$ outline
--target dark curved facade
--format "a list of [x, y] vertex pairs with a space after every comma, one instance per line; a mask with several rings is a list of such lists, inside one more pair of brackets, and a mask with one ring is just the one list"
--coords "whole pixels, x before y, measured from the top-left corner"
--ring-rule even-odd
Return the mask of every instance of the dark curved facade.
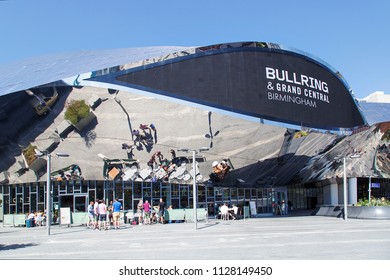
[[289, 51], [271, 47], [265, 43], [243, 43], [237, 46], [213, 46], [195, 49], [195, 53], [96, 77], [91, 79], [143, 90], [204, 105], [255, 117], [302, 126], [334, 130], [355, 128], [365, 125], [365, 121], [347, 87], [339, 76], [324, 65], [308, 57]]

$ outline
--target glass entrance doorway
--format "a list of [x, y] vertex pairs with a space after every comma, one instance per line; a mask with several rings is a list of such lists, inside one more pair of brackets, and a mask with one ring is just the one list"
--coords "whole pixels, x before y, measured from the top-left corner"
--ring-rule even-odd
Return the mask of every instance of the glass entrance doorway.
[[74, 210], [74, 204], [73, 199], [74, 201], [74, 196], [72, 195], [62, 195], [60, 196], [59, 197], [59, 208], [67, 208], [69, 207], [71, 212], [75, 211]]
[[[258, 192], [257, 208], [259, 213], [272, 213], [275, 215], [280, 215], [283, 207], [284, 211], [284, 215], [288, 213], [287, 204], [288, 200], [287, 195], [287, 187], [280, 187], [278, 188], [267, 188], [259, 189]], [[283, 205], [284, 202], [284, 207]]]
[[88, 203], [88, 199], [86, 195], [73, 195], [75, 196], [69, 195], [61, 195], [59, 198], [59, 207], [62, 208], [70, 208], [71, 213], [72, 212], [87, 212]]
[[272, 190], [270, 194], [272, 211], [275, 215], [279, 215], [288, 214], [288, 206], [287, 188], [285, 187], [281, 187], [279, 188], [272, 188]]

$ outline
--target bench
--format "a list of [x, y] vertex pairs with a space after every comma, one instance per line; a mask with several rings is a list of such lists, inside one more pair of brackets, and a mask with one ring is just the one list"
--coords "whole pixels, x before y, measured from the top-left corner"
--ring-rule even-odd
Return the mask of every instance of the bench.
[[3, 220], [3, 226], [25, 226], [26, 224], [26, 216], [23, 214], [5, 214]]
[[87, 225], [89, 220], [89, 217], [88, 212], [71, 212], [71, 224], [74, 225]]
[[[184, 209], [177, 209], [165, 210], [164, 215], [164, 220], [167, 221], [186, 221], [186, 222], [195, 220], [194, 219], [193, 214], [194, 210], [191, 208], [188, 208]], [[208, 212], [206, 208], [197, 208], [197, 220], [200, 221], [204, 221], [202, 220], [208, 221]]]
[[[197, 221], [201, 221], [205, 220], [207, 223], [208, 219], [208, 213], [207, 208], [197, 208]], [[185, 211], [185, 218], [186, 222], [191, 221], [195, 220], [194, 219], [193, 215], [194, 211], [192, 208], [186, 208]]]
[[167, 221], [181, 221], [185, 220], [185, 210], [183, 209], [172, 209], [170, 210], [165, 210], [164, 215], [164, 220]]

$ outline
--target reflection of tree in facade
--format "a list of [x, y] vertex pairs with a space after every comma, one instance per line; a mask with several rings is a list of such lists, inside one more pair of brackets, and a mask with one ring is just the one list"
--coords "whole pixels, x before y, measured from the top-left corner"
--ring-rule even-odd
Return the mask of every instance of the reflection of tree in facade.
[[211, 117], [212, 113], [210, 110], [208, 113], [208, 121], [209, 129], [209, 133], [205, 135], [205, 137], [210, 139], [210, 148], [213, 148], [213, 138], [218, 135], [220, 131], [219, 130], [214, 133], [213, 133], [211, 125]]
[[144, 197], [152, 195], [151, 194], [150, 189], [144, 189], [143, 191], [143, 195]]
[[88, 132], [84, 138], [86, 146], [90, 149], [96, 140], [97, 136], [95, 131], [93, 130], [92, 130]]
[[163, 197], [167, 197], [169, 195], [169, 191], [167, 189], [163, 189], [162, 194]]
[[160, 185], [153, 185], [153, 196], [155, 197], [159, 197], [160, 195]]
[[173, 185], [171, 190], [172, 196], [178, 196], [179, 195], [178, 186], [177, 185]]
[[198, 186], [198, 202], [206, 202], [206, 192], [205, 188], [207, 187], [204, 186]]

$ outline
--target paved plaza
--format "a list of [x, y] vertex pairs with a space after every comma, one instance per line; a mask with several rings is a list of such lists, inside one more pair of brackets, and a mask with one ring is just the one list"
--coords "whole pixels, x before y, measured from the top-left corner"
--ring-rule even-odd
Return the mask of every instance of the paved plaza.
[[339, 218], [315, 216], [301, 216], [267, 217], [225, 221], [211, 219], [207, 222], [199, 222], [197, 231], [193, 223], [180, 223], [149, 225], [142, 226], [125, 224], [118, 230], [97, 231], [81, 226], [66, 227], [52, 226], [50, 237], [45, 227], [26, 228], [22, 227], [6, 227], [0, 226], [0, 259], [9, 260], [19, 259], [24, 260], [36, 259], [45, 260], [76, 260], [113, 259], [136, 260], [153, 259], [160, 260], [222, 260], [226, 259], [249, 260], [390, 260], [390, 220], [373, 220], [351, 219], [345, 221]]

